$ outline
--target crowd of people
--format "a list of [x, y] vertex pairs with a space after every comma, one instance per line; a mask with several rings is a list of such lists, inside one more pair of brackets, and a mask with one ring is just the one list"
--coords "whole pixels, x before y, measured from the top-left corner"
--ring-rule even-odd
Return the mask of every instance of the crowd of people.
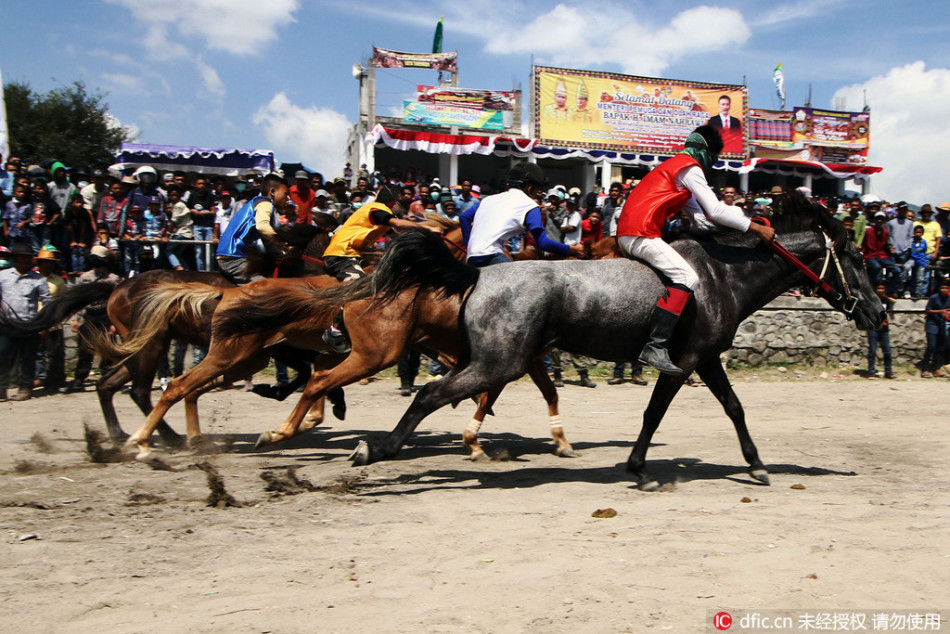
[[[232, 219], [249, 203], [262, 198], [263, 175], [252, 171], [236, 178], [175, 171], [161, 172], [147, 165], [119, 178], [102, 169], [71, 169], [55, 159], [30, 166], [16, 157], [0, 158], [0, 201], [3, 211], [0, 244], [0, 296], [3, 310], [27, 319], [68, 284], [122, 278], [157, 268], [205, 271], [218, 270], [223, 260], [220, 243]], [[906, 202], [863, 204], [859, 198], [819, 198], [820, 202], [843, 222], [862, 254], [885, 308], [902, 298], [925, 299], [927, 348], [922, 364], [923, 376], [940, 376], [946, 353], [950, 306], [943, 274], [950, 266], [950, 202], [923, 205], [916, 213]], [[287, 193], [273, 210], [272, 225], [312, 224], [319, 213], [341, 226], [385, 191], [395, 200], [388, 207], [400, 221], [424, 221], [429, 213], [460, 221], [486, 197], [506, 189], [504, 184], [466, 180], [447, 186], [420, 170], [391, 167], [370, 173], [364, 164], [356, 171], [347, 163], [340, 176], [326, 181], [321, 173], [300, 170], [286, 177]], [[639, 183], [632, 179], [584, 194], [579, 188], [560, 185], [531, 191], [539, 210], [542, 234], [523, 226], [505, 239], [506, 249], [516, 252], [558, 243], [575, 256], [582, 244], [618, 235], [625, 200]], [[73, 382], [66, 384], [61, 334], [44, 333], [42, 338], [0, 334], [0, 398], [5, 399], [12, 368], [19, 366], [17, 401], [30, 397], [35, 386], [51, 391], [81, 389], [92, 360], [80, 358]], [[782, 188], [746, 193], [728, 185], [715, 192], [722, 204], [741, 208], [747, 217], [767, 214]], [[885, 376], [893, 376], [887, 327], [869, 335], [868, 376], [876, 376], [876, 348], [884, 349]], [[687, 213], [669, 218], [662, 224], [662, 239], [667, 242], [690, 229]], [[587, 370], [591, 361], [565, 354], [579, 375], [579, 385], [594, 387]], [[556, 384], [563, 385], [560, 353], [548, 359]], [[609, 385], [625, 382], [626, 364], [616, 364]], [[645, 386], [641, 366], [633, 364], [629, 381]], [[445, 371], [433, 362], [430, 379]], [[415, 376], [411, 359], [404, 374]], [[376, 246], [383, 248], [387, 237], [382, 234]]]

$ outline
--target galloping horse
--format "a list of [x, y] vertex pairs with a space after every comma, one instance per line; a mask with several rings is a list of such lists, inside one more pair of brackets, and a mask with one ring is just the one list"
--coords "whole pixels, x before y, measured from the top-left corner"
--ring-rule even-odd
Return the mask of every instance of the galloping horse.
[[[474, 286], [463, 307], [459, 325], [465, 346], [459, 362], [441, 381], [427, 384], [420, 390], [394, 430], [383, 439], [363, 440], [351, 456], [354, 465], [367, 464], [394, 456], [423, 418], [442, 406], [500, 386], [523, 375], [531, 359], [552, 346], [607, 361], [634, 361], [647, 339], [651, 310], [664, 287], [656, 273], [639, 261], [615, 260], [564, 262], [527, 261], [484, 268], [475, 276], [459, 266], [425, 272], [435, 292], [463, 293], [462, 279]], [[751, 477], [767, 484], [770, 480], [746, 427], [744, 413], [718, 357], [730, 348], [740, 322], [793, 285], [801, 285], [805, 276], [793, 265], [746, 235], [725, 233], [702, 239], [681, 239], [673, 244], [701, 276], [694, 300], [675, 329], [671, 353], [684, 372], [681, 376], [660, 375], [643, 416], [643, 426], [626, 464], [641, 489], [651, 490], [659, 486], [644, 467], [649, 443], [670, 404], [690, 372], [696, 370], [733, 420]], [[823, 209], [796, 193], [786, 198], [772, 221], [779, 240], [812, 271], [831, 270], [830, 286], [845, 299], [831, 304], [848, 315], [862, 331], [881, 326], [882, 308], [872, 289], [860, 255], [849, 240], [843, 226]], [[430, 255], [445, 248], [425, 235], [407, 235], [399, 237], [377, 269], [372, 284], [378, 303], [400, 294], [418, 273], [413, 263], [431, 261]], [[387, 257], [406, 266], [401, 272], [387, 265]]]
[[[101, 355], [119, 363], [108, 370], [97, 383], [96, 388], [110, 438], [118, 443], [129, 437], [121, 428], [113, 403], [114, 394], [127, 382], [132, 381], [130, 396], [145, 416], [152, 410], [151, 389], [160, 358], [167, 354], [171, 339], [179, 339], [203, 348], [208, 348], [214, 303], [206, 303], [203, 312], [180, 313], [174, 318], [162, 318], [151, 327], [149, 337], [132, 357], [117, 348], [104, 331], [95, 331], [88, 343]], [[36, 317], [26, 322], [0, 317], [0, 328], [21, 332], [38, 332], [58, 324], [74, 313], [92, 304], [105, 301], [108, 317], [120, 336], [126, 337], [141, 324], [133, 323], [133, 305], [158, 285], [177, 282], [197, 282], [213, 288], [234, 288], [234, 284], [221, 274], [158, 269], [137, 275], [121, 282], [97, 282], [71, 286], [58, 297], [45, 305]], [[275, 261], [266, 257], [255, 258], [250, 266], [262, 273], [292, 276], [324, 273], [323, 265], [317, 259], [323, 252], [329, 239], [326, 226], [314, 227], [298, 225], [278, 232], [285, 241], [303, 250], [304, 258]], [[281, 389], [255, 389], [256, 393], [281, 400], [301, 386], [309, 373], [309, 355], [302, 359], [299, 351], [278, 348], [272, 355], [298, 372], [298, 377]], [[201, 393], [194, 393], [185, 405], [189, 438], [195, 443], [200, 436], [196, 400]], [[183, 439], [162, 420], [157, 428], [166, 445], [177, 448], [184, 445]], [[341, 417], [345, 409], [341, 393], [334, 393], [330, 399], [335, 401], [334, 413]], [[315, 420], [322, 419], [322, 403], [317, 403], [310, 416]]]

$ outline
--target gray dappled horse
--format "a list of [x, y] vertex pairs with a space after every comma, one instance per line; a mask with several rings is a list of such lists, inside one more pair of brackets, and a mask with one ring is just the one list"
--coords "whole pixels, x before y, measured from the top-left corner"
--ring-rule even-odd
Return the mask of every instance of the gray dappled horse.
[[[440, 381], [427, 384], [420, 390], [394, 430], [384, 438], [362, 441], [351, 457], [354, 464], [367, 464], [395, 456], [421, 420], [443, 406], [501, 386], [524, 375], [529, 362], [550, 347], [607, 361], [636, 361], [649, 333], [650, 314], [665, 286], [656, 272], [640, 262], [625, 259], [594, 261], [527, 261], [482, 268], [459, 317], [463, 354], [458, 365]], [[679, 376], [660, 374], [643, 417], [643, 426], [626, 464], [641, 489], [650, 490], [659, 486], [645, 469], [645, 457], [654, 432], [689, 373], [695, 370], [726, 410], [735, 427], [751, 476], [767, 485], [770, 481], [746, 426], [743, 409], [720, 362], [720, 354], [731, 348], [739, 323], [780, 294], [805, 281], [804, 275], [753, 236], [728, 232], [700, 239], [679, 239], [673, 245], [693, 266], [701, 278], [694, 297], [676, 328], [671, 345], [671, 356], [685, 372]], [[843, 226], [822, 208], [794, 192], [771, 219], [778, 240], [841, 295], [830, 302], [864, 330], [880, 328], [883, 309], [870, 284], [860, 253], [852, 245]], [[383, 260], [405, 251], [400, 261], [411, 263], [396, 272], [381, 263], [377, 271], [390, 274], [373, 282], [379, 294], [394, 285], [403, 288], [412, 283], [412, 262], [428, 262], [427, 278], [432, 279], [431, 259], [423, 256], [445, 248], [440, 239], [411, 231], [398, 237]], [[459, 276], [452, 266], [464, 266], [444, 257], [447, 280]]]

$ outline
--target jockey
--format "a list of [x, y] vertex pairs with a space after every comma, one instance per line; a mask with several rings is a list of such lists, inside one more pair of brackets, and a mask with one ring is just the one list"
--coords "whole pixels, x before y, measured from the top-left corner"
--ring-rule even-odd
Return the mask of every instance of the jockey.
[[251, 199], [239, 210], [235, 212], [220, 239], [216, 253], [218, 266], [223, 274], [237, 284], [242, 285], [255, 280], [264, 279], [263, 275], [256, 273], [249, 277], [245, 271], [248, 255], [259, 252], [258, 239], [262, 242], [265, 248], [281, 257], [285, 257], [294, 251], [294, 247], [287, 245], [278, 235], [274, 228], [278, 222], [277, 218], [288, 197], [288, 188], [283, 178], [275, 173], [265, 176], [261, 185], [261, 194]]
[[694, 228], [703, 231], [713, 230], [718, 225], [754, 234], [767, 243], [775, 237], [771, 227], [751, 222], [739, 208], [719, 201], [708, 184], [704, 172], [711, 169], [723, 147], [723, 142], [718, 131], [706, 124], [695, 129], [687, 138], [683, 152], [667, 160], [649, 173], [631, 193], [624, 204], [617, 228], [618, 247], [625, 256], [642, 260], [661, 272], [668, 280], [667, 292], [658, 302], [652, 314], [650, 338], [638, 359], [664, 373], [678, 375], [684, 372], [670, 360], [667, 347], [669, 339], [698, 282], [698, 277], [691, 265], [660, 236], [665, 220], [685, 209]]
[[535, 198], [544, 189], [544, 178], [540, 167], [533, 163], [523, 163], [512, 167], [508, 179], [508, 191], [485, 198], [459, 215], [459, 220], [464, 242], [468, 250], [467, 261], [471, 266], [482, 267], [511, 260], [504, 250], [505, 242], [526, 230], [530, 231], [540, 249], [565, 257], [583, 257], [584, 248], [582, 244], [569, 246], [547, 238], [539, 206]]
[[[378, 240], [392, 228], [398, 231], [419, 228], [419, 223], [395, 217], [393, 211], [399, 204], [388, 186], [383, 185], [375, 201], [361, 206], [335, 232], [324, 253], [324, 260], [327, 271], [341, 282], [346, 282], [364, 277], [365, 273], [360, 264], [360, 260], [364, 252], [370, 250]], [[336, 352], [342, 354], [350, 352], [350, 345], [347, 338], [341, 308], [330, 327], [323, 333], [323, 340]]]

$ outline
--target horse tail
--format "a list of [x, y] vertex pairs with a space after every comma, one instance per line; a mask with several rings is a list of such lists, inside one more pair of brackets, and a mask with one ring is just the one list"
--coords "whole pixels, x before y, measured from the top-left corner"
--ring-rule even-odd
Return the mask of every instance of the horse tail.
[[115, 336], [109, 333], [107, 327], [100, 327], [88, 328], [80, 331], [80, 335], [84, 344], [91, 350], [104, 358], [117, 363], [122, 361], [129, 356], [121, 349]]
[[229, 307], [216, 313], [213, 325], [213, 338], [227, 338], [243, 334], [265, 331], [303, 320], [310, 320], [316, 324], [329, 325], [332, 318], [347, 300], [344, 296], [362, 281], [321, 289], [300, 280], [301, 284], [274, 288], [264, 288], [244, 291], [237, 300], [229, 303]]
[[0, 313], [0, 329], [11, 334], [34, 334], [53, 327], [61, 323], [75, 313], [94, 303], [106, 301], [117, 285], [118, 281], [99, 281], [97, 282], [76, 284], [68, 287], [55, 298], [45, 303], [41, 310], [32, 318], [27, 320], [19, 320], [14, 316]]
[[181, 315], [197, 320], [208, 302], [219, 300], [222, 294], [222, 289], [201, 283], [164, 282], [145, 292], [133, 305], [129, 325], [129, 336], [120, 343], [115, 344], [114, 356], [124, 361], [139, 352], [166, 328], [169, 323]]

